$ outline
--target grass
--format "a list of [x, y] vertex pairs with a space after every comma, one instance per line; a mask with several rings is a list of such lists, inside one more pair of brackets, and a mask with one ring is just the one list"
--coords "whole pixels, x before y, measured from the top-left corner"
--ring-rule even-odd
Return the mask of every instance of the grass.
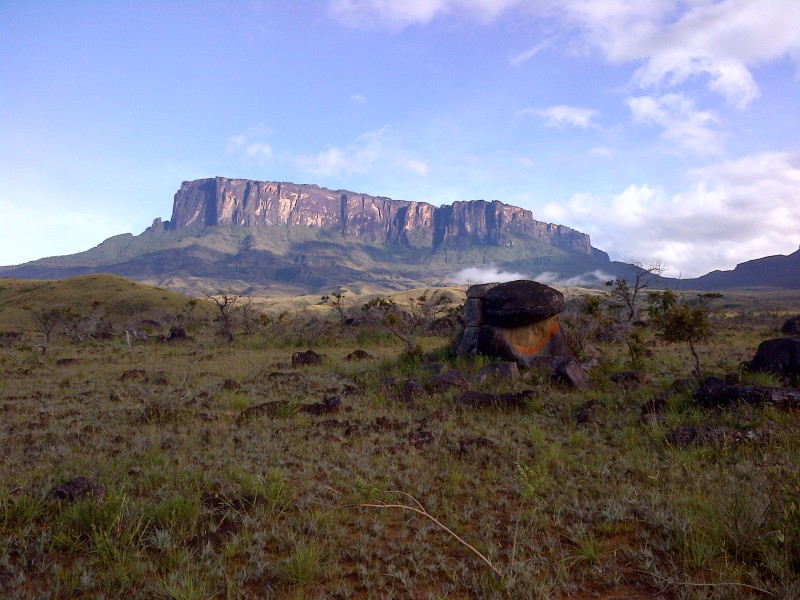
[[[109, 339], [76, 339], [54, 334], [45, 357], [32, 345], [30, 324], [5, 316], [0, 329], [21, 331], [18, 341], [0, 348], [0, 447], [0, 587], [9, 597], [300, 598], [587, 598], [616, 593], [639, 598], [798, 598], [799, 414], [759, 406], [710, 411], [694, 406], [689, 393], [671, 393], [664, 424], [641, 424], [640, 407], [691, 371], [685, 349], [661, 344], [648, 333], [647, 380], [636, 389], [611, 382], [609, 375], [628, 366], [625, 346], [598, 342], [602, 362], [591, 374], [594, 388], [584, 394], [536, 378], [478, 385], [473, 379], [487, 360], [450, 357], [451, 337], [419, 337], [423, 359], [403, 359], [403, 344], [386, 332], [351, 330], [298, 313], [224, 345], [215, 335], [215, 323], [199, 319], [190, 329], [191, 341], [175, 343], [142, 341], [129, 347], [120, 328]], [[715, 318], [715, 335], [700, 356], [711, 374], [738, 373], [739, 363], [752, 356], [759, 341], [774, 335], [775, 319], [764, 315], [741, 330], [738, 319]], [[512, 392], [532, 390], [535, 395], [523, 410], [471, 410], [457, 404], [458, 388], [435, 388], [429, 361], [464, 371], [473, 390]], [[666, 443], [665, 432], [679, 425], [706, 423], [744, 428], [772, 423], [772, 434], [766, 440], [682, 449]], [[98, 481], [107, 489], [106, 500], [58, 504], [44, 499], [54, 485], [81, 475]], [[291, 369], [291, 354], [299, 350], [298, 333], [328, 357], [320, 366]], [[343, 398], [340, 412], [317, 415], [301, 409], [336, 394]], [[405, 402], [387, 380], [418, 382], [422, 390]], [[287, 403], [238, 422], [241, 411], [278, 400]], [[580, 425], [575, 417], [586, 400], [594, 400], [594, 418]], [[348, 363], [343, 357], [360, 346], [376, 358]], [[747, 373], [742, 382], [777, 385], [776, 379]], [[181, 303], [160, 310], [183, 311]]]

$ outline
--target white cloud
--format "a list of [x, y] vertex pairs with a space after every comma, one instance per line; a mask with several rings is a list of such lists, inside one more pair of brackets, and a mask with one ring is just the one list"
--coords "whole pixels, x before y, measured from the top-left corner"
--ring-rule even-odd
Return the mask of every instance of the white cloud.
[[597, 113], [593, 110], [585, 108], [563, 105], [558, 105], [543, 109], [528, 108], [518, 111], [516, 115], [530, 115], [538, 117], [542, 119], [546, 127], [562, 129], [565, 127], [576, 127], [584, 129], [591, 127], [597, 127], [591, 122]]
[[262, 140], [270, 134], [270, 128], [263, 124], [260, 124], [250, 128], [244, 132], [233, 136], [229, 140], [227, 150], [227, 154], [235, 154], [241, 157], [266, 161], [271, 159], [273, 155], [273, 151], [270, 145]]
[[596, 285], [599, 283], [604, 283], [614, 278], [613, 276], [600, 270], [595, 270], [581, 275], [565, 278], [556, 272], [546, 271], [534, 276], [533, 279], [540, 283], [557, 285], [571, 287], [579, 286]]
[[493, 266], [488, 267], [472, 267], [463, 269], [452, 275], [452, 281], [456, 284], [462, 285], [465, 284], [476, 284], [512, 281], [529, 278], [525, 274], [512, 272], [508, 272], [500, 270]]
[[797, 210], [797, 202], [800, 197], [800, 153], [764, 153], [750, 155], [690, 171], [688, 185], [680, 193], [669, 194], [662, 188], [645, 185], [631, 185], [616, 196], [583, 194], [574, 195], [567, 203], [546, 205], [542, 217], [565, 222], [592, 235], [593, 244], [609, 252], [613, 258], [623, 260], [661, 258], [674, 276], [695, 277], [717, 268], [729, 269], [741, 262], [768, 255], [791, 253], [800, 245], [800, 214]]
[[772, 0], [768, 3], [743, 0], [702, 1], [680, 4], [670, 0], [655, 0], [647, 2], [576, 0], [559, 1], [550, 3], [551, 10], [578, 28], [585, 44], [600, 49], [611, 63], [642, 62], [634, 77], [634, 82], [642, 87], [671, 88], [703, 77], [709, 90], [721, 95], [732, 105], [743, 108], [760, 94], [749, 68], [788, 55], [797, 60], [800, 49], [800, 3], [795, 0]]
[[509, 61], [512, 66], [517, 66], [529, 60], [547, 48], [553, 43], [553, 39], [547, 39], [540, 42], [527, 50], [513, 56]]
[[614, 152], [611, 148], [604, 146], [600, 146], [592, 148], [587, 152], [590, 156], [602, 158], [609, 158], [613, 156]]
[[661, 138], [670, 144], [695, 154], [704, 155], [718, 154], [723, 148], [723, 134], [716, 128], [721, 122], [720, 117], [712, 111], [697, 110], [693, 101], [682, 94], [671, 93], [656, 97], [650, 96], [629, 97], [625, 101], [631, 111], [634, 121], [644, 124], [654, 124], [663, 128]]
[[524, 0], [351, 0], [332, 0], [329, 4], [329, 14], [347, 26], [363, 28], [388, 28], [399, 29], [412, 25], [425, 25], [440, 16], [465, 16], [471, 19], [486, 22], [492, 21], [509, 8], [525, 4]]
[[350, 96], [350, 101], [361, 105], [365, 105], [366, 103], [366, 97], [362, 94], [354, 94]]
[[302, 169], [316, 176], [340, 177], [345, 175], [369, 173], [379, 168], [397, 168], [423, 177], [427, 175], [429, 167], [427, 163], [409, 156], [389, 140], [387, 140], [387, 126], [380, 129], [362, 134], [354, 141], [343, 147], [331, 147], [314, 155], [303, 155], [296, 157], [295, 162]]

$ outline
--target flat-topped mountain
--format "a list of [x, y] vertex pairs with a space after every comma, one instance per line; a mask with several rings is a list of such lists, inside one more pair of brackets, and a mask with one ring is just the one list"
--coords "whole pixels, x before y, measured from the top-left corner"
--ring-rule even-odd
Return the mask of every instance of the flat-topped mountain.
[[496, 201], [461, 201], [438, 207], [425, 202], [399, 200], [310, 185], [217, 177], [184, 182], [174, 197], [171, 220], [156, 219], [141, 235], [124, 234], [110, 238], [93, 249], [73, 255], [47, 258], [14, 267], [0, 268], [0, 275], [22, 278], [55, 279], [87, 273], [108, 272], [193, 295], [204, 295], [224, 289], [255, 296], [291, 295], [326, 292], [343, 287], [363, 293], [380, 292], [454, 283], [456, 273], [467, 268], [507, 270], [529, 278], [545, 272], [571, 278], [599, 270], [616, 272], [607, 255], [591, 246], [589, 236], [568, 227], [537, 221], [530, 211]]
[[[446, 286], [459, 281], [458, 274], [469, 269], [469, 278], [461, 277], [460, 282], [476, 282], [474, 278], [496, 278], [498, 269], [522, 278], [576, 285], [600, 285], [614, 277], [631, 278], [633, 266], [610, 261], [607, 254], [591, 246], [590, 236], [565, 226], [537, 221], [530, 211], [497, 201], [471, 200], [437, 207], [425, 202], [399, 200], [309, 185], [216, 177], [183, 183], [175, 195], [170, 221], [157, 220], [140, 235], [122, 234], [108, 239], [92, 249], [72, 255], [46, 258], [16, 266], [0, 267], [0, 275], [28, 279], [57, 279], [89, 273], [111, 273], [198, 297], [224, 290], [261, 297], [326, 293], [345, 287], [357, 293], [379, 293], [431, 286]], [[728, 272], [711, 274], [699, 279], [662, 283], [684, 289], [718, 289], [751, 285], [792, 288], [796, 255], [769, 259]]]
[[512, 243], [511, 234], [523, 235], [568, 250], [589, 254], [598, 253], [591, 246], [589, 236], [564, 226], [535, 221], [530, 211], [496, 201], [488, 202], [481, 200], [457, 202], [439, 207], [423, 202], [403, 201], [340, 190], [334, 191], [316, 186], [217, 177], [183, 183], [174, 198], [172, 217], [164, 226], [168, 229], [226, 226], [298, 226], [315, 228], [339, 234], [346, 238], [382, 245], [436, 249], [444, 243], [463, 245], [500, 245]]

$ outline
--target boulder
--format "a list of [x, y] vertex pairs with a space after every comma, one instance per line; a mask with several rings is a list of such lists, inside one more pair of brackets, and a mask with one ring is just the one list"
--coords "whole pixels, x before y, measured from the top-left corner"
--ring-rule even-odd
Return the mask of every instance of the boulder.
[[570, 357], [537, 356], [532, 358], [529, 362], [530, 367], [541, 371], [554, 381], [558, 381], [569, 384], [579, 389], [584, 390], [590, 388], [590, 382], [584, 370], [574, 358]]
[[516, 362], [502, 362], [500, 363], [493, 363], [485, 365], [478, 373], [478, 382], [483, 383], [489, 379], [518, 380], [521, 376]]
[[782, 333], [793, 336], [800, 335], [800, 316], [796, 316], [787, 320], [783, 325], [781, 329]]
[[351, 361], [358, 361], [370, 359], [375, 358], [371, 354], [361, 349], [357, 349], [346, 356], [344, 360]]
[[504, 283], [482, 284], [468, 288], [464, 316], [465, 327], [456, 345], [456, 355], [471, 355], [479, 353], [516, 362], [524, 366], [544, 367], [553, 376], [566, 381], [582, 389], [588, 387], [589, 381], [582, 366], [575, 361], [561, 332], [558, 317], [564, 306], [564, 296], [558, 291], [535, 281], [520, 280]]
[[484, 305], [484, 314], [488, 324], [495, 327], [508, 328], [514, 328], [538, 322], [558, 314], [564, 309], [564, 298], [562, 293], [550, 287], [535, 281], [525, 280], [519, 280], [496, 285], [488, 291], [483, 299]]
[[308, 350], [304, 352], [297, 352], [292, 355], [292, 367], [294, 368], [304, 366], [318, 365], [322, 363], [322, 356], [312, 350]]
[[340, 410], [342, 403], [342, 398], [338, 395], [328, 397], [324, 398], [321, 402], [301, 405], [299, 410], [308, 414], [317, 415], [335, 414]]
[[164, 339], [165, 342], [169, 342], [182, 341], [187, 340], [188, 337], [183, 327], [177, 326], [172, 326]]
[[794, 377], [800, 375], [800, 337], [789, 337], [785, 338], [777, 338], [763, 341], [759, 346], [754, 358], [748, 365], [751, 370], [765, 371], [788, 377]]
[[479, 329], [477, 351], [481, 353], [515, 361], [527, 366], [532, 358], [538, 356], [549, 356], [568, 357], [572, 356], [560, 330], [557, 316], [553, 315], [537, 322], [514, 328], [505, 328], [494, 326], [484, 326]]
[[712, 408], [721, 407], [727, 407], [741, 403], [755, 405], [762, 405], [766, 404], [787, 410], [800, 408], [800, 391], [785, 388], [763, 387], [752, 385], [732, 385], [721, 379], [713, 377], [708, 377], [699, 389], [693, 393], [693, 398], [699, 405]]

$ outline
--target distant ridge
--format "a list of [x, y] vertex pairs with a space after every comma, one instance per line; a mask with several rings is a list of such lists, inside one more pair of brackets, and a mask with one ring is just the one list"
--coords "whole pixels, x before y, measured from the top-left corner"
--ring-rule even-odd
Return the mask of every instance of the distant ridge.
[[700, 290], [718, 290], [740, 288], [748, 288], [769, 287], [787, 289], [800, 289], [800, 249], [789, 255], [777, 255], [756, 259], [738, 264], [733, 270], [727, 271], [716, 270], [701, 277], [684, 281], [682, 286]]

